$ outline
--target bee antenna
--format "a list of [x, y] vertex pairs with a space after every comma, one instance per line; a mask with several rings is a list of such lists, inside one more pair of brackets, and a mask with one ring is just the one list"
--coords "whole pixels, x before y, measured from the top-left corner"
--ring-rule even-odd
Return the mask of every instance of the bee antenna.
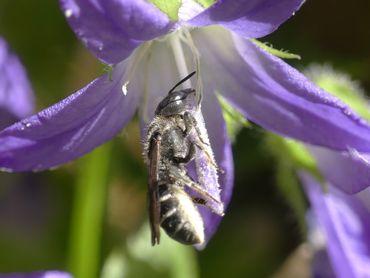
[[196, 72], [197, 71], [193, 71], [193, 72], [189, 74], [184, 78], [177, 83], [169, 92], [168, 94], [172, 93], [178, 86], [185, 82], [193, 76]]

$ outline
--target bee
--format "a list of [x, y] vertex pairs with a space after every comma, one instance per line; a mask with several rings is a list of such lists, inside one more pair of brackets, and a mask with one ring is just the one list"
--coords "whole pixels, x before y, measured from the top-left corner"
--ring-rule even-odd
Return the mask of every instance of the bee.
[[[206, 157], [206, 166], [213, 169], [217, 167], [210, 148], [208, 138], [204, 139], [204, 132], [195, 115], [200, 112], [200, 99], [197, 103], [196, 91], [191, 88], [175, 91], [178, 86], [193, 76], [196, 72], [192, 72], [173, 87], [168, 94], [157, 106], [154, 118], [148, 127], [146, 143], [144, 147], [144, 155], [149, 168], [148, 191], [149, 215], [152, 245], [159, 244], [160, 240], [160, 225], [171, 238], [183, 244], [189, 245], [202, 244], [205, 240], [203, 219], [196, 205], [202, 205], [221, 215], [223, 214], [223, 203], [208, 192], [204, 186], [190, 176], [186, 166], [192, 161], [196, 160], [200, 153]], [[204, 172], [204, 167], [196, 167], [198, 172]], [[217, 204], [221, 209], [216, 210], [213, 204]]]

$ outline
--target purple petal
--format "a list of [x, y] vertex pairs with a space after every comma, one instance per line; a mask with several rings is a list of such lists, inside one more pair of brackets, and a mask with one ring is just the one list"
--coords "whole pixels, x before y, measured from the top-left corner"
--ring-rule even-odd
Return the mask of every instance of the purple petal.
[[0, 130], [13, 123], [18, 119], [23, 118], [29, 115], [33, 112], [34, 106], [33, 92], [24, 69], [18, 58], [11, 52], [4, 40], [0, 36]]
[[[319, 185], [313, 178], [306, 174], [301, 175], [305, 185], [305, 189], [308, 194], [312, 207], [322, 226], [326, 237], [328, 251], [332, 264], [334, 270], [338, 277], [370, 277], [370, 217], [368, 208], [359, 196], [347, 195], [330, 186], [330, 193], [324, 194]], [[370, 195], [368, 190], [365, 197], [368, 204]]]
[[58, 103], [38, 113], [11, 126], [0, 133], [0, 167], [13, 171], [38, 170], [50, 168], [80, 157], [116, 135], [132, 116], [137, 107], [139, 95], [131, 92], [124, 96], [121, 90], [122, 85], [125, 81], [125, 65], [121, 64], [115, 68], [112, 80], [106, 75], [95, 80], [82, 89]]
[[60, 4], [71, 27], [86, 46], [101, 60], [109, 64], [116, 64], [128, 57], [137, 46], [144, 42], [166, 34], [174, 27], [174, 23], [170, 21], [168, 17], [153, 5], [143, 0], [107, 0], [103, 1], [81, 0], [60, 0]]
[[[228, 206], [232, 195], [234, 179], [234, 170], [233, 159], [230, 141], [227, 134], [226, 125], [222, 115], [221, 108], [215, 95], [205, 86], [205, 95], [203, 100], [202, 109], [203, 114], [206, 127], [217, 164], [222, 171], [219, 175], [219, 183], [221, 187], [221, 200], [224, 204], [225, 210]], [[222, 219], [220, 216], [210, 211], [208, 208], [200, 207], [200, 211], [202, 215], [205, 225], [205, 238], [206, 242], [201, 246], [199, 246], [199, 249], [203, 249], [216, 231]]]
[[58, 271], [47, 271], [43, 272], [39, 272], [23, 273], [16, 273], [0, 274], [0, 278], [72, 278], [72, 277], [69, 273]]
[[328, 181], [348, 194], [353, 194], [361, 191], [370, 186], [370, 158], [368, 154], [359, 153], [354, 150], [346, 152], [338, 152], [323, 148], [317, 147], [309, 147], [311, 153], [316, 157], [317, 165], [324, 176]]
[[[217, 169], [216, 163], [212, 146], [210, 143], [208, 132], [206, 128], [202, 113], [200, 110], [192, 112], [194, 116], [197, 122], [197, 126], [199, 131], [199, 134], [194, 133], [189, 136], [195, 145], [199, 136], [205, 144], [204, 149], [198, 149], [196, 155], [195, 159], [196, 173], [198, 183], [212, 196], [218, 201], [208, 200], [208, 204], [212, 209], [216, 213], [221, 216], [225, 215], [224, 214], [224, 206], [221, 200], [221, 188], [219, 184], [218, 172], [222, 170]], [[211, 128], [213, 126], [207, 125]], [[196, 134], [196, 139], [194, 134]]]
[[249, 40], [231, 36], [229, 32], [217, 27], [209, 27], [205, 30], [195, 30], [192, 34], [201, 56], [202, 78], [207, 81], [210, 90], [219, 90], [229, 102], [247, 118], [265, 128], [284, 136], [291, 137], [309, 143], [346, 151], [349, 147], [365, 152], [370, 150], [370, 126], [360, 118], [347, 106], [335, 97], [314, 85], [301, 74], [278, 58], [262, 50]]
[[298, 10], [304, 1], [302, 0], [252, 0], [220, 0], [206, 10], [187, 22], [195, 26], [204, 26], [216, 24], [220, 24], [243, 37], [254, 38], [265, 36], [275, 30], [297, 10]]

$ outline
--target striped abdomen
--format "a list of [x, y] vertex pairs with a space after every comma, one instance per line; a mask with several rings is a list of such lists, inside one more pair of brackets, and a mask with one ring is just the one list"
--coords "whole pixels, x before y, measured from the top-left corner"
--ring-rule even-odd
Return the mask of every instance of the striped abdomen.
[[187, 193], [180, 187], [173, 185], [160, 185], [158, 191], [159, 189], [160, 212], [161, 226], [171, 238], [175, 239], [181, 243], [190, 245], [204, 243], [204, 228], [203, 221], [197, 208]]

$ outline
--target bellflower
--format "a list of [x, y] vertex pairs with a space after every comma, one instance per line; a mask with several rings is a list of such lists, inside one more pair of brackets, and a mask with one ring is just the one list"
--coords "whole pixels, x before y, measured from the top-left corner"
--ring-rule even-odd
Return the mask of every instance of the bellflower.
[[[314, 178], [307, 174], [302, 174], [301, 177], [304, 183], [304, 187], [310, 201], [312, 209], [322, 229], [324, 236], [331, 267], [336, 277], [370, 277], [370, 246], [369, 242], [370, 236], [370, 209], [369, 205], [370, 197], [370, 191], [367, 189], [355, 195], [348, 195], [342, 192], [330, 184], [328, 186], [328, 192], [324, 193], [318, 182]], [[316, 267], [328, 267], [328, 265], [316, 265]], [[322, 272], [318, 268], [315, 272]]]
[[[301, 6], [303, 0], [239, 0], [221, 0], [206, 8], [192, 1], [183, 1], [176, 17], [171, 19], [154, 5], [143, 0], [107, 0], [103, 1], [81, 0], [61, 0], [62, 9], [71, 27], [86, 46], [102, 61], [113, 66], [111, 74], [103, 75], [62, 101], [38, 113], [11, 126], [0, 133], [0, 167], [12, 171], [42, 170], [62, 164], [77, 158], [110, 139], [120, 131], [138, 110], [142, 123], [146, 124], [153, 118], [155, 107], [173, 85], [194, 69], [198, 74], [197, 82], [186, 86], [196, 88], [203, 93], [202, 110], [205, 123], [218, 165], [223, 170], [219, 179], [221, 186], [221, 200], [227, 205], [231, 196], [233, 180], [233, 167], [230, 141], [227, 135], [221, 108], [216, 95], [220, 95], [247, 119], [278, 134], [339, 151], [351, 148], [361, 151], [370, 151], [370, 127], [347, 106], [336, 98], [314, 85], [300, 73], [281, 60], [262, 49], [250, 39], [264, 36], [272, 32]], [[221, 217], [202, 209], [207, 239], [213, 234]]]
[[[369, 238], [370, 224], [369, 219], [370, 208], [368, 204], [370, 200], [370, 189], [365, 189], [369, 184], [369, 169], [370, 165], [367, 154], [359, 152], [350, 148], [346, 151], [335, 151], [318, 147], [309, 146], [309, 149], [315, 158], [318, 167], [325, 183], [325, 188], [314, 178], [306, 173], [301, 175], [305, 190], [310, 201], [313, 212], [324, 239], [326, 250], [320, 251], [321, 255], [326, 253], [329, 260], [325, 263], [318, 264], [316, 259], [313, 267], [315, 273], [322, 273], [330, 269], [334, 272], [336, 277], [370, 277], [370, 251]], [[336, 95], [348, 103], [366, 119], [370, 119], [366, 98], [361, 88], [346, 75], [335, 71], [331, 67], [314, 65], [310, 67], [308, 74], [313, 81], [322, 86], [329, 89]]]

